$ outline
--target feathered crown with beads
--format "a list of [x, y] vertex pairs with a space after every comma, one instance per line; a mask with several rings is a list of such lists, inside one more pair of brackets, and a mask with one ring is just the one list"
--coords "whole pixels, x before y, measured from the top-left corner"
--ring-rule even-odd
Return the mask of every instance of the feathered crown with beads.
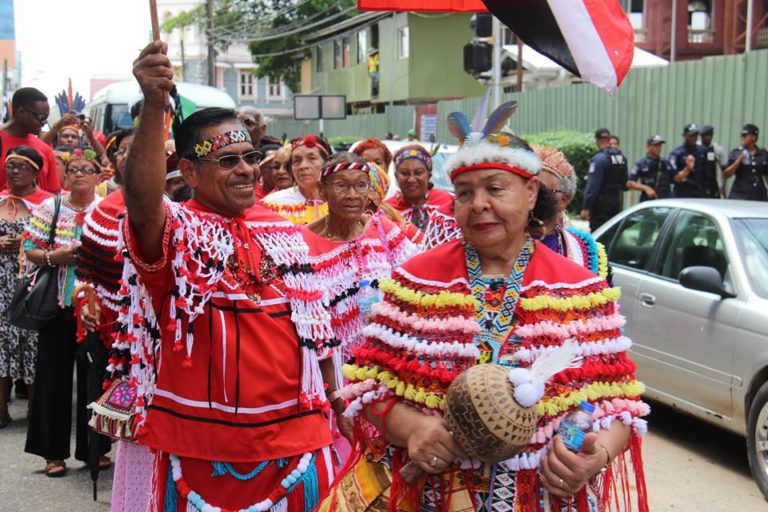
[[[479, 129], [482, 118], [481, 112], [476, 113], [471, 127], [477, 131], [470, 133], [461, 133], [465, 140], [464, 146], [446, 160], [442, 170], [454, 181], [456, 177], [466, 171], [488, 169], [499, 169], [506, 170], [527, 178], [537, 175], [541, 167], [541, 162], [527, 143], [522, 139], [513, 134], [502, 131], [507, 121], [516, 110], [518, 105], [516, 101], [511, 101], [501, 105], [489, 117], [483, 128]], [[457, 125], [466, 126], [469, 123], [457, 123]], [[454, 117], [461, 113], [453, 113]]]

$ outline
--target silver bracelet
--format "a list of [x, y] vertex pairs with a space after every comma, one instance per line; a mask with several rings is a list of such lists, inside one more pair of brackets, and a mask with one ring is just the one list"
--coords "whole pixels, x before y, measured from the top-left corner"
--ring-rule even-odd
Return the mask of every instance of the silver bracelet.
[[607, 460], [606, 458], [606, 462], [603, 466], [600, 471], [600, 473], [604, 473], [611, 465], [612, 460], [611, 456], [609, 452], [605, 446], [601, 444], [598, 445], [603, 449], [603, 450], [606, 454]]

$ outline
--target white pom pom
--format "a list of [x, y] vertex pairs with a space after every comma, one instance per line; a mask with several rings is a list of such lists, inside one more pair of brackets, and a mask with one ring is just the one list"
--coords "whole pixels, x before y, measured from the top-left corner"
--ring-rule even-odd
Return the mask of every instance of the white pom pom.
[[508, 380], [516, 387], [526, 383], [530, 383], [532, 378], [530, 370], [523, 368], [516, 368], [509, 371]]
[[522, 406], [526, 408], [531, 407], [539, 401], [544, 394], [544, 385], [542, 384], [537, 385], [532, 383], [524, 383], [515, 387], [514, 395], [517, 402]]

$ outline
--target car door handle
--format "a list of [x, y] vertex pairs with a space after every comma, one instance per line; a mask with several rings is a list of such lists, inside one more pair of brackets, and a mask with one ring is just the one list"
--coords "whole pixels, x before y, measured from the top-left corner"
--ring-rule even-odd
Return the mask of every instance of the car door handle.
[[649, 307], [653, 307], [655, 306], [656, 298], [655, 296], [648, 293], [642, 293], [640, 297], [640, 301], [643, 306]]

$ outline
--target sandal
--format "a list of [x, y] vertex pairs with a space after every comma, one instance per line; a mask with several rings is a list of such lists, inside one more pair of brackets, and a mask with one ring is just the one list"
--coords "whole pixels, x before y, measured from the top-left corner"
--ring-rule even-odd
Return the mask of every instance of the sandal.
[[111, 459], [107, 456], [100, 456], [98, 465], [100, 470], [106, 470], [110, 468], [112, 463]]
[[66, 463], [62, 460], [50, 460], [46, 462], [45, 471], [45, 475], [49, 477], [61, 477], [65, 475], [67, 470]]

